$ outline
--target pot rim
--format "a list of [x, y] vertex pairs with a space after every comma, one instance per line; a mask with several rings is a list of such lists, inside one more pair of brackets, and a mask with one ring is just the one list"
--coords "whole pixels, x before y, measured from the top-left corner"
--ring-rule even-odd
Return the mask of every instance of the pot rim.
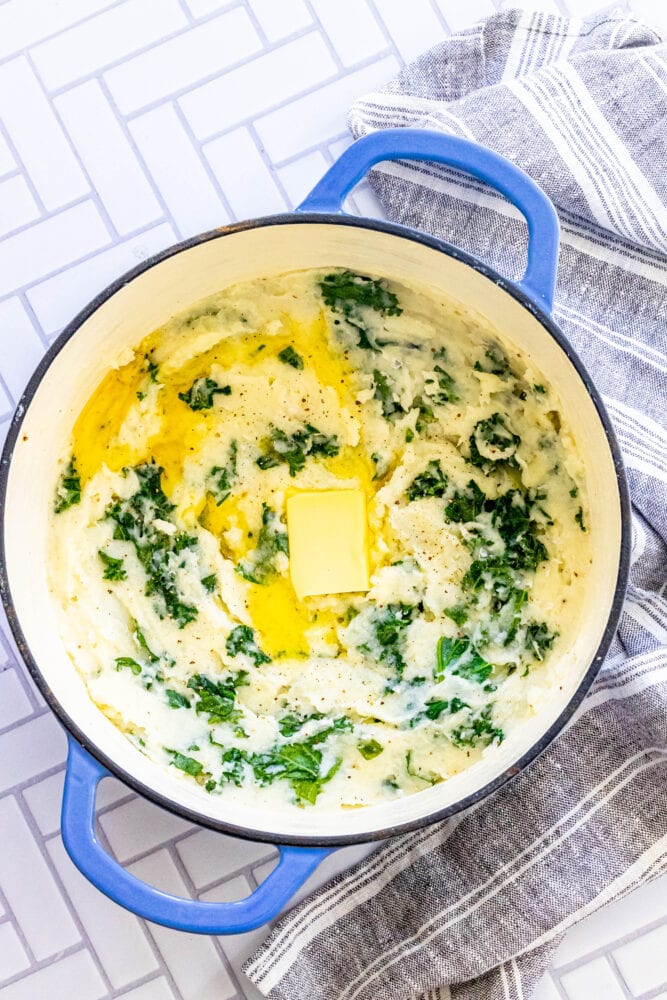
[[[554, 320], [515, 282], [504, 277], [487, 264], [446, 241], [406, 226], [382, 220], [321, 213], [299, 212], [266, 216], [234, 223], [199, 234], [165, 248], [126, 272], [97, 294], [67, 325], [45, 352], [22, 394], [12, 417], [0, 460], [0, 595], [17, 648], [31, 676], [49, 707], [73, 739], [113, 775], [134, 791], [161, 807], [200, 826], [242, 839], [284, 845], [315, 847], [341, 847], [386, 839], [442, 821], [480, 802], [505, 785], [538, 757], [564, 728], [588, 692], [602, 664], [617, 628], [629, 576], [630, 558], [630, 499], [620, 447], [600, 395], [580, 358]], [[493, 780], [454, 803], [398, 825], [367, 833], [313, 836], [277, 835], [202, 815], [145, 785], [103, 752], [64, 709], [47, 683], [25, 637], [12, 597], [5, 558], [6, 496], [13, 453], [27, 410], [53, 360], [85, 323], [107, 300], [140, 275], [166, 260], [203, 243], [247, 230], [276, 226], [302, 224], [344, 225], [371, 230], [419, 243], [467, 265], [493, 282], [532, 314], [556, 342], [577, 372], [596, 409], [612, 456], [619, 498], [621, 530], [618, 570], [614, 594], [607, 622], [595, 654], [572, 696], [558, 717], [531, 748]]]

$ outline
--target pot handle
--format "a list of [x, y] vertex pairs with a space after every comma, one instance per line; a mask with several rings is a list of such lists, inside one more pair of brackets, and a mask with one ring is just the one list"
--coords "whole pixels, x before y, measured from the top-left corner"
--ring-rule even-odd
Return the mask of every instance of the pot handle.
[[241, 933], [256, 929], [276, 917], [321, 861], [331, 853], [331, 849], [279, 846], [280, 858], [278, 865], [251, 896], [237, 902], [210, 903], [176, 897], [146, 884], [128, 872], [106, 852], [95, 835], [95, 804], [98, 782], [111, 773], [70, 737], [62, 810], [62, 837], [69, 856], [80, 871], [101, 891], [114, 901], [139, 916], [158, 924], [184, 931], [220, 935]]
[[528, 259], [525, 273], [518, 285], [548, 313], [552, 309], [557, 267], [559, 240], [559, 223], [553, 204], [539, 186], [521, 169], [499, 154], [484, 146], [461, 137], [438, 131], [406, 128], [379, 129], [359, 139], [347, 148], [295, 211], [300, 212], [343, 214], [342, 205], [346, 196], [374, 165], [387, 160], [427, 160], [448, 165], [483, 181], [502, 194], [520, 210], [528, 224]]

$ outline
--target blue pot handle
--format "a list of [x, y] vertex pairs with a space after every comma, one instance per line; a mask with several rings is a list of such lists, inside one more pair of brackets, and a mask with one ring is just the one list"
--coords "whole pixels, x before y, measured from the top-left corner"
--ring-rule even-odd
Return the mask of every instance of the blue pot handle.
[[559, 223], [554, 207], [544, 192], [525, 172], [496, 152], [469, 140], [443, 132], [404, 128], [379, 130], [357, 140], [345, 151], [298, 207], [297, 212], [341, 214], [345, 197], [373, 166], [385, 160], [427, 160], [451, 166], [483, 181], [502, 194], [519, 209], [527, 221], [529, 238], [527, 269], [519, 286], [546, 311], [551, 311], [555, 287], [559, 241]]
[[95, 835], [94, 815], [97, 786], [102, 778], [109, 776], [108, 770], [89, 755], [71, 736], [62, 807], [62, 835], [67, 852], [78, 869], [100, 890], [110, 898], [135, 914], [158, 924], [184, 931], [220, 935], [242, 933], [259, 927], [276, 917], [317, 866], [332, 850], [326, 849], [279, 846], [280, 858], [278, 865], [258, 888], [246, 899], [229, 903], [209, 903], [183, 899], [161, 891], [143, 882], [128, 872], [106, 852]]

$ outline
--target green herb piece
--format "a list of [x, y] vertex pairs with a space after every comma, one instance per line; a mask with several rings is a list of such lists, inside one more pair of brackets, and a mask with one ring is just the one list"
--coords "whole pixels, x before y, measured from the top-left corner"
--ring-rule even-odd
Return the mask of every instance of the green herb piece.
[[533, 387], [534, 391], [539, 394], [543, 395], [547, 393], [547, 390], [545, 386], [541, 384], [534, 384]]
[[425, 497], [443, 497], [447, 486], [447, 476], [443, 473], [439, 460], [431, 460], [424, 471], [416, 477], [408, 488], [407, 495], [410, 501]]
[[450, 738], [455, 745], [462, 748], [469, 747], [485, 747], [493, 743], [501, 743], [504, 738], [504, 732], [499, 727], [495, 726], [492, 719], [493, 709], [492, 702], [476, 712], [471, 712], [463, 723], [451, 731]]
[[414, 439], [414, 432], [411, 428], [407, 428], [405, 432], [405, 443], [411, 443]]
[[102, 550], [98, 550], [98, 556], [106, 568], [103, 575], [103, 579], [111, 581], [121, 581], [127, 578], [127, 573], [123, 566], [124, 558], [115, 558], [110, 556]]
[[155, 609], [161, 618], [170, 617], [182, 628], [195, 619], [198, 612], [196, 607], [186, 604], [179, 595], [176, 584], [176, 573], [182, 561], [181, 552], [196, 545], [197, 538], [182, 533], [168, 534], [154, 525], [156, 520], [169, 521], [174, 507], [163, 492], [161, 484], [162, 468], [152, 462], [134, 468], [139, 484], [139, 490], [130, 498], [116, 501], [107, 507], [105, 515], [115, 523], [113, 538], [132, 542], [137, 556], [146, 574], [145, 595], [157, 597]]
[[406, 629], [413, 619], [415, 608], [402, 604], [395, 604], [380, 608], [376, 608], [371, 623], [374, 641], [373, 646], [365, 644], [359, 648], [375, 656], [393, 670], [400, 677], [406, 665], [403, 655], [403, 650]]
[[431, 785], [438, 783], [441, 779], [437, 776], [433, 774], [424, 774], [414, 769], [412, 765], [412, 752], [410, 749], [406, 754], [406, 770], [409, 775], [425, 782]]
[[395, 396], [393, 389], [387, 376], [376, 369], [373, 371], [374, 391], [374, 398], [380, 402], [383, 416], [386, 420], [391, 420], [406, 412], [403, 407]]
[[229, 655], [234, 657], [240, 654], [248, 656], [256, 666], [260, 666], [261, 664], [271, 662], [271, 658], [260, 649], [255, 640], [254, 632], [252, 628], [246, 625], [238, 625], [228, 635], [226, 641], [226, 650]]
[[216, 590], [217, 584], [217, 578], [216, 574], [211, 574], [201, 579], [201, 583], [204, 588], [208, 593], [212, 593]]
[[448, 520], [460, 523], [468, 523], [474, 521], [484, 509], [487, 497], [472, 478], [468, 483], [465, 491], [455, 492], [450, 502], [445, 508], [445, 515]]
[[272, 428], [271, 436], [262, 442], [262, 453], [256, 462], [260, 469], [265, 470], [284, 464], [288, 465], [290, 476], [294, 476], [305, 467], [307, 458], [326, 457], [336, 456], [340, 451], [337, 435], [328, 436], [309, 423], [302, 428], [289, 435], [281, 429]]
[[503, 415], [496, 412], [490, 418], [477, 422], [469, 439], [470, 463], [489, 472], [495, 464], [502, 462], [514, 468], [519, 468], [514, 454], [521, 441], [520, 437], [512, 432], [507, 426]]
[[246, 771], [246, 765], [248, 762], [248, 756], [245, 751], [237, 748], [226, 749], [222, 756], [223, 769], [220, 776], [220, 780], [221, 784], [225, 784], [230, 783], [238, 787], [242, 787]]
[[499, 344], [492, 344], [485, 352], [485, 362], [476, 361], [473, 367], [477, 371], [493, 374], [502, 377], [512, 374], [509, 361], [505, 353]]
[[57, 486], [54, 504], [54, 512], [58, 514], [75, 505], [81, 503], [81, 481], [77, 470], [75, 457], [72, 455], [66, 468], [63, 473]]
[[227, 465], [223, 467], [217, 466], [213, 467], [210, 474], [210, 479], [212, 480], [211, 491], [216, 502], [216, 506], [220, 506], [230, 495], [232, 487], [236, 480], [237, 476], [237, 460], [238, 448], [236, 440], [231, 440], [229, 448], [229, 457]]
[[183, 401], [194, 411], [199, 411], [211, 409], [213, 405], [213, 397], [217, 394], [229, 396], [232, 391], [231, 386], [227, 385], [223, 386], [219, 386], [213, 379], [206, 377], [202, 377], [195, 380], [190, 389], [183, 393], [178, 394], [179, 398]]
[[482, 684], [487, 681], [495, 668], [481, 656], [467, 637], [453, 639], [442, 636], [438, 641], [436, 653], [437, 663], [435, 674], [436, 681], [441, 681], [447, 671], [453, 675], [462, 677], [467, 680]]
[[584, 523], [583, 512], [583, 508], [580, 506], [575, 516], [575, 520], [579, 526], [582, 531], [588, 531]]
[[151, 382], [156, 383], [159, 370], [158, 364], [151, 358], [149, 354], [144, 355], [145, 365], [145, 370], [148, 375]]
[[191, 702], [186, 696], [172, 689], [166, 689], [165, 692], [169, 706], [174, 709], [191, 707]]
[[263, 785], [269, 784], [278, 779], [288, 781], [295, 793], [297, 801], [314, 804], [324, 784], [332, 778], [340, 766], [341, 760], [336, 760], [324, 775], [321, 770], [324, 753], [312, 745], [312, 740], [301, 743], [292, 743], [277, 747], [267, 753], [254, 754], [249, 758], [256, 780]]
[[511, 490], [497, 498], [493, 505], [492, 521], [506, 545], [506, 558], [514, 569], [533, 570], [542, 562], [548, 559], [548, 551], [538, 536], [538, 525], [531, 518], [531, 503], [520, 490]]
[[304, 370], [304, 362], [302, 358], [290, 344], [278, 353], [278, 358], [284, 363], [298, 370]]
[[149, 662], [154, 663], [158, 663], [161, 658], [150, 649], [143, 633], [135, 623], [134, 633], [133, 633], [135, 640], [140, 648], [148, 658]]
[[177, 768], [194, 777], [198, 776], [203, 771], [203, 764], [193, 758], [176, 751], [170, 750], [166, 751], [173, 755], [170, 763]]
[[569, 493], [570, 497], [575, 498], [578, 496], [578, 488], [576, 485], [570, 489]]
[[139, 676], [142, 672], [142, 666], [137, 661], [130, 657], [125, 656], [115, 658], [116, 668], [117, 672], [124, 668], [129, 669], [135, 676]]
[[277, 513], [265, 503], [262, 503], [262, 522], [258, 535], [257, 547], [243, 560], [236, 567], [236, 571], [245, 579], [256, 584], [264, 585], [277, 576], [276, 558], [278, 554], [288, 555], [288, 537], [282, 521]]
[[322, 713], [314, 713], [304, 717], [300, 717], [294, 714], [289, 714], [280, 719], [279, 724], [279, 729], [282, 736], [289, 737], [295, 735], [306, 723], [312, 720], [317, 722], [325, 717]]
[[197, 714], [208, 714], [208, 724], [213, 725], [224, 722], [234, 722], [242, 717], [242, 713], [236, 706], [236, 696], [237, 688], [247, 684], [247, 671], [241, 671], [221, 681], [214, 681], [202, 674], [196, 674], [188, 680], [187, 687], [194, 692], [197, 697], [194, 706]]
[[455, 623], [459, 627], [463, 625], [468, 619], [468, 610], [462, 605], [457, 605], [444, 610], [443, 614]]
[[379, 350], [382, 344], [373, 339], [364, 314], [367, 309], [373, 310], [383, 316], [399, 316], [402, 312], [397, 296], [388, 289], [383, 281], [374, 279], [345, 270], [333, 273], [323, 278], [319, 285], [325, 305], [334, 313], [342, 315], [345, 321], [357, 334], [359, 347], [368, 350]]
[[542, 661], [547, 651], [551, 649], [558, 634], [551, 631], [545, 622], [533, 622], [528, 625], [526, 629], [525, 643], [526, 649], [534, 655], [538, 660]]
[[[434, 403], [440, 405], [457, 402], [459, 398], [456, 389], [456, 385], [455, 381], [449, 373], [439, 365], [435, 365], [434, 370], [437, 374], [437, 381], [440, 392], [428, 395]], [[429, 382], [433, 381], [429, 375]]]
[[417, 433], [421, 435], [427, 428], [429, 424], [435, 422], [435, 416], [432, 408], [420, 397], [415, 397], [412, 405], [419, 410], [415, 426]]
[[371, 740], [358, 744], [357, 749], [364, 759], [369, 760], [373, 759], [380, 755], [383, 752], [384, 748], [379, 742], [372, 738]]

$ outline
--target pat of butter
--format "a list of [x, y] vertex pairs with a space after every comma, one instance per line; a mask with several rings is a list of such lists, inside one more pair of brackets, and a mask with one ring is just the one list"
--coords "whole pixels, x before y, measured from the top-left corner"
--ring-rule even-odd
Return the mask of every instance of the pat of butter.
[[298, 597], [365, 591], [369, 589], [369, 569], [368, 565], [366, 499], [363, 491], [356, 489], [339, 489], [296, 493], [288, 498], [286, 503], [291, 581]]

